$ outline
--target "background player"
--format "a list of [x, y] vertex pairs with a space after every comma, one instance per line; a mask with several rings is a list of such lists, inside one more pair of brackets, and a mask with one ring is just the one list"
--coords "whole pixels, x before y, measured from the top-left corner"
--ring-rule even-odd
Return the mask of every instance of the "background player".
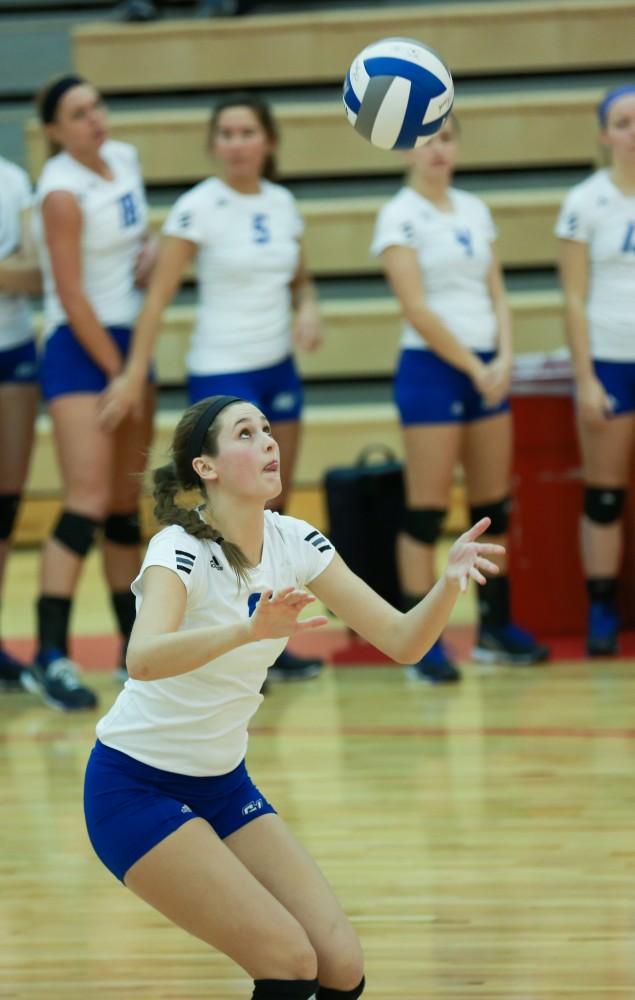
[[152, 261], [152, 246], [147, 242], [145, 195], [137, 156], [132, 146], [108, 140], [106, 109], [98, 92], [80, 77], [66, 76], [50, 84], [39, 97], [39, 112], [47, 137], [58, 152], [46, 163], [36, 188], [37, 232], [44, 280], [45, 342], [41, 371], [43, 393], [52, 419], [64, 492], [63, 511], [43, 551], [40, 595], [37, 606], [39, 650], [31, 671], [25, 675], [25, 684], [55, 706], [68, 709], [91, 708], [97, 703], [94, 693], [82, 685], [68, 656], [68, 631], [72, 600], [84, 560], [98, 528], [103, 526], [105, 572], [124, 647], [134, 621], [134, 603], [128, 588], [140, 565], [138, 511], [139, 481], [151, 435], [153, 393], [143, 385], [140, 419], [128, 419], [114, 432], [106, 431], [98, 419], [99, 398], [109, 381], [121, 370], [141, 300], [139, 286], [145, 281]]
[[[418, 658], [437, 637], [468, 577], [484, 584], [483, 572], [498, 571], [488, 557], [503, 554], [500, 546], [476, 542], [490, 522], [486, 518], [461, 537], [450, 551], [446, 571], [425, 599], [406, 614], [396, 611], [347, 568], [325, 537], [305, 522], [263, 509], [281, 490], [279, 451], [266, 416], [250, 403], [221, 395], [194, 405], [182, 417], [173, 438], [173, 463], [155, 471], [156, 515], [167, 526], [152, 539], [135, 585], [138, 613], [128, 651], [130, 678], [110, 712], [97, 725], [98, 740], [87, 767], [85, 798], [87, 825], [94, 848], [106, 866], [132, 890], [181, 927], [229, 955], [255, 980], [254, 1000], [355, 1000], [363, 991], [362, 957], [358, 939], [323, 876], [249, 777], [244, 764], [248, 723], [261, 701], [260, 690], [267, 668], [292, 634], [327, 623], [322, 616], [298, 624], [298, 614], [315, 598], [303, 589], [306, 585], [358, 634], [402, 663]], [[200, 491], [204, 503], [193, 511], [178, 506], [174, 498], [184, 489]]]
[[635, 85], [625, 85], [609, 92], [598, 108], [602, 142], [610, 154], [611, 164], [572, 189], [563, 206], [556, 229], [560, 242], [560, 267], [566, 307], [566, 324], [576, 383], [578, 430], [584, 468], [585, 490], [581, 540], [589, 603], [587, 649], [590, 655], [615, 654], [618, 648], [617, 580], [622, 548], [622, 515], [630, 473], [635, 426]]
[[[463, 461], [472, 522], [489, 515], [493, 537], [504, 543], [508, 525], [512, 431], [508, 400], [512, 360], [511, 322], [501, 272], [492, 244], [496, 234], [489, 210], [478, 197], [450, 186], [459, 148], [459, 125], [452, 115], [432, 141], [407, 155], [411, 167], [408, 184], [380, 211], [372, 248], [382, 259], [384, 270], [401, 305], [406, 322], [401, 341], [402, 349], [395, 381], [395, 397], [402, 423], [406, 461], [407, 508], [404, 527], [397, 544], [405, 606], [416, 604], [434, 582], [434, 551], [449, 503], [455, 464]], [[508, 579], [504, 571], [479, 594], [480, 627], [473, 657], [487, 662], [532, 663], [546, 658], [547, 650], [510, 621]], [[411, 670], [413, 677], [435, 683], [455, 682], [461, 676], [439, 640]]]

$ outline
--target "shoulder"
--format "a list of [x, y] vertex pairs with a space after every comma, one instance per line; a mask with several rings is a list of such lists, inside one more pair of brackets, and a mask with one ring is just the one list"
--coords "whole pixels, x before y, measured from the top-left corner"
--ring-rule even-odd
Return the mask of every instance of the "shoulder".
[[471, 192], [453, 187], [451, 190], [452, 194], [455, 199], [457, 204], [460, 208], [470, 212], [484, 215], [489, 214], [489, 210], [484, 200], [475, 194]]
[[565, 205], [580, 209], [585, 208], [590, 210], [605, 201], [613, 193], [606, 171], [599, 170], [569, 190], [565, 198]]
[[197, 538], [186, 531], [182, 526], [174, 524], [166, 526], [152, 536], [148, 544], [148, 552], [153, 547], [157, 548], [161, 546], [178, 546], [182, 548], [189, 548], [193, 556], [198, 555], [203, 548], [204, 544], [203, 540]]
[[263, 179], [262, 184], [262, 190], [266, 197], [274, 203], [281, 206], [290, 207], [296, 207], [297, 204], [294, 195], [285, 187], [279, 184]]
[[190, 210], [214, 208], [219, 201], [222, 202], [223, 195], [222, 186], [216, 178], [208, 178], [196, 184], [181, 195], [173, 205], [180, 210], [186, 209]]
[[316, 547], [322, 544], [332, 546], [320, 531], [307, 521], [288, 515], [283, 515], [266, 510], [265, 515], [266, 522], [285, 539], [295, 543], [306, 543], [306, 545]]
[[139, 163], [138, 153], [135, 146], [131, 144], [109, 139], [104, 144], [102, 148], [102, 153], [106, 158], [118, 161], [128, 166], [138, 167]]
[[411, 188], [404, 186], [391, 198], [383, 205], [380, 211], [380, 216], [398, 215], [405, 213], [410, 213], [417, 207], [417, 195]]
[[48, 160], [43, 169], [38, 180], [36, 190], [39, 199], [56, 190], [66, 191], [75, 194], [81, 194], [84, 185], [82, 175], [76, 162], [67, 153], [60, 153]]

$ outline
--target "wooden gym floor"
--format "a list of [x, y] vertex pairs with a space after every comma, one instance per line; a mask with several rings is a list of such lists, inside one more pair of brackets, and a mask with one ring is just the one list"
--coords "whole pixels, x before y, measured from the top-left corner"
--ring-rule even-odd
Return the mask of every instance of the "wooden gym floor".
[[[462, 685], [442, 691], [410, 684], [397, 666], [329, 668], [314, 682], [275, 687], [254, 721], [249, 757], [251, 772], [328, 875], [360, 934], [367, 956], [368, 1000], [581, 1000], [631, 1000], [635, 995], [635, 869], [633, 772], [635, 764], [635, 678], [632, 662], [561, 661], [545, 667], [480, 672], [466, 662]], [[0, 997], [20, 1000], [238, 1000], [250, 996], [249, 980], [227, 960], [172, 926], [121, 887], [95, 858], [85, 836], [81, 805], [82, 770], [93, 739], [96, 715], [67, 716], [50, 710], [27, 694], [0, 694], [0, 790], [1, 816]], [[5, 635], [29, 635], [37, 564], [35, 552], [17, 553], [11, 559], [3, 620]], [[77, 633], [103, 634], [111, 629], [96, 556], [90, 556], [74, 621]], [[110, 672], [91, 674], [105, 710], [118, 692]], [[456, 620], [469, 620], [473, 609], [466, 599]]]

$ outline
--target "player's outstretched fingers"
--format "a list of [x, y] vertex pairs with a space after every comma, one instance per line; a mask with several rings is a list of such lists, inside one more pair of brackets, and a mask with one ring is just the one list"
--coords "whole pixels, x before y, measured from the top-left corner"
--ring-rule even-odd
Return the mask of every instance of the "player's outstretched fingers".
[[480, 569], [492, 574], [496, 574], [500, 573], [500, 567], [496, 564], [480, 555], [475, 559], [475, 565]]
[[461, 537], [460, 541], [467, 542], [474, 541], [487, 531], [487, 530], [491, 524], [491, 518], [487, 516], [482, 518], [468, 529]]

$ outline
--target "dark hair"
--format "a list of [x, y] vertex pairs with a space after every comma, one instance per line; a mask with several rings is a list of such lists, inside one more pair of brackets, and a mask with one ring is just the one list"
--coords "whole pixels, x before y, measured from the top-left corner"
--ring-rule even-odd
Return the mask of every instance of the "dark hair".
[[[87, 81], [74, 74], [65, 74], [50, 81], [39, 91], [36, 97], [36, 105], [40, 122], [45, 126], [55, 122], [59, 104], [65, 94], [74, 87], [86, 85]], [[52, 139], [48, 138], [48, 155], [53, 156], [60, 152], [62, 147]]]
[[[237, 107], [246, 107], [252, 111], [272, 144], [277, 145], [279, 140], [279, 130], [270, 106], [266, 101], [258, 96], [248, 92], [234, 92], [220, 99], [212, 111], [209, 127], [208, 139], [209, 143], [213, 143], [218, 127], [220, 116], [223, 111]], [[262, 173], [265, 179], [272, 181], [276, 179], [277, 173], [277, 166], [275, 154], [269, 153], [264, 163]]]
[[600, 126], [603, 130], [607, 127], [609, 112], [612, 105], [623, 96], [635, 95], [635, 84], [629, 83], [614, 88], [606, 93], [597, 108], [597, 113]]
[[[236, 574], [238, 581], [245, 581], [251, 564], [239, 546], [224, 539], [211, 522], [212, 515], [204, 485], [198, 477], [197, 487], [192, 485], [192, 470], [190, 452], [191, 437], [199, 419], [216, 400], [220, 401], [223, 397], [210, 397], [188, 408], [179, 421], [175, 430], [171, 447], [172, 460], [166, 465], [156, 468], [153, 473], [153, 494], [155, 501], [154, 514], [159, 523], [165, 525], [177, 524], [184, 528], [188, 533], [198, 538], [209, 539], [220, 545], [228, 562]], [[177, 494], [197, 488], [206, 502], [207, 520], [196, 508], [180, 506], [176, 501]], [[220, 429], [219, 412], [209, 426], [204, 438], [201, 451], [213, 457], [218, 454], [218, 437]]]

